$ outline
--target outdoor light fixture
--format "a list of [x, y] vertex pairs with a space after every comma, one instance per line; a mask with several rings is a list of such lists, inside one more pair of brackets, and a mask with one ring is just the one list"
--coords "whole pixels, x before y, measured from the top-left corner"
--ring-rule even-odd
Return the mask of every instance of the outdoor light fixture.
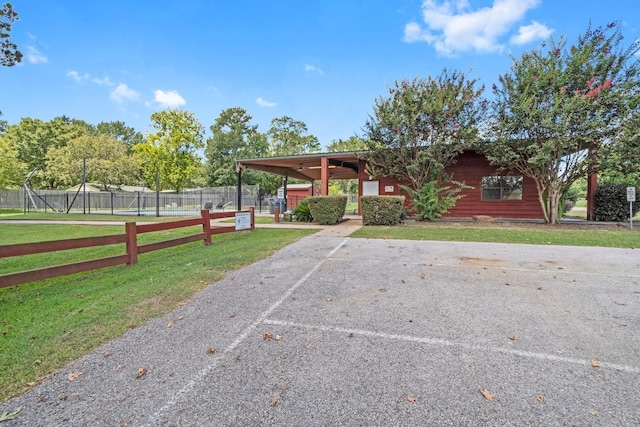
[[299, 166], [298, 171], [302, 171], [303, 169], [303, 164], [299, 164]]
[[[310, 169], [321, 169], [321, 166], [309, 166], [311, 167], [307, 167]], [[338, 166], [334, 165], [328, 165], [328, 169], [334, 169]]]

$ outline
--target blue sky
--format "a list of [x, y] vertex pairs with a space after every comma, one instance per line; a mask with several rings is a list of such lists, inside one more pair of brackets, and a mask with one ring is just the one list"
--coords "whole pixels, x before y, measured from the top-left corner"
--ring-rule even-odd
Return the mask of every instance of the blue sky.
[[0, 111], [10, 124], [18, 123], [23, 116], [47, 121], [60, 114], [94, 123], [119, 120], [143, 133], [150, 132], [150, 114], [168, 107], [192, 111], [207, 131], [223, 109], [237, 106], [246, 109], [261, 132], [266, 132], [272, 119], [286, 115], [306, 123], [310, 134], [316, 135], [324, 147], [334, 140], [360, 134], [375, 101], [396, 80], [439, 75], [443, 68], [468, 72], [488, 88], [510, 67], [511, 57], [538, 46], [544, 39], [566, 35], [572, 41], [591, 21], [595, 26], [621, 20], [626, 43], [640, 39], [640, 8], [636, 0], [298, 0], [187, 0], [179, 1], [151, 0], [98, 1], [64, 0], [12, 0], [21, 19], [13, 24], [11, 38], [25, 55], [23, 63], [12, 68], [0, 67]]

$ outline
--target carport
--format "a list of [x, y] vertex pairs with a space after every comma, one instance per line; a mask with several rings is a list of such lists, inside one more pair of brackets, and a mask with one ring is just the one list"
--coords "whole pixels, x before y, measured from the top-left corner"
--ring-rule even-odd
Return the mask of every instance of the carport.
[[[358, 156], [363, 152], [341, 152], [339, 153], [319, 153], [291, 156], [244, 159], [236, 160], [238, 195], [242, 194], [242, 169], [247, 168], [279, 175], [285, 177], [285, 200], [286, 198], [286, 182], [289, 177], [311, 182], [320, 181], [320, 195], [328, 195], [329, 179], [359, 179], [358, 195], [362, 195], [362, 179], [368, 177], [365, 171], [365, 162]], [[240, 199], [237, 204], [240, 205]]]

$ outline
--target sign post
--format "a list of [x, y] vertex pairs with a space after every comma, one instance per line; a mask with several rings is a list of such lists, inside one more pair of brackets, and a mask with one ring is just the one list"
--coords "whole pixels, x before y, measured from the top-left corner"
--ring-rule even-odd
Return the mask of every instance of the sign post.
[[631, 186], [628, 186], [626, 190], [627, 190], [627, 201], [629, 202], [630, 216], [630, 229], [633, 229], [633, 204], [636, 200], [636, 188]]

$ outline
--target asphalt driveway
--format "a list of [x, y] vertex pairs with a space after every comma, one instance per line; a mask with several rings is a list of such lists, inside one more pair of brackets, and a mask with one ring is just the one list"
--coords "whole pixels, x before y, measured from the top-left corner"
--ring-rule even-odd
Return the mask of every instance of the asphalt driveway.
[[24, 406], [18, 417], [3, 426], [234, 426], [437, 425], [640, 426], [640, 256], [636, 250], [471, 243], [355, 239], [339, 237], [309, 236], [264, 260], [233, 273], [199, 293], [194, 300], [166, 316], [135, 329], [64, 368], [29, 393], [0, 405], [0, 413]]

